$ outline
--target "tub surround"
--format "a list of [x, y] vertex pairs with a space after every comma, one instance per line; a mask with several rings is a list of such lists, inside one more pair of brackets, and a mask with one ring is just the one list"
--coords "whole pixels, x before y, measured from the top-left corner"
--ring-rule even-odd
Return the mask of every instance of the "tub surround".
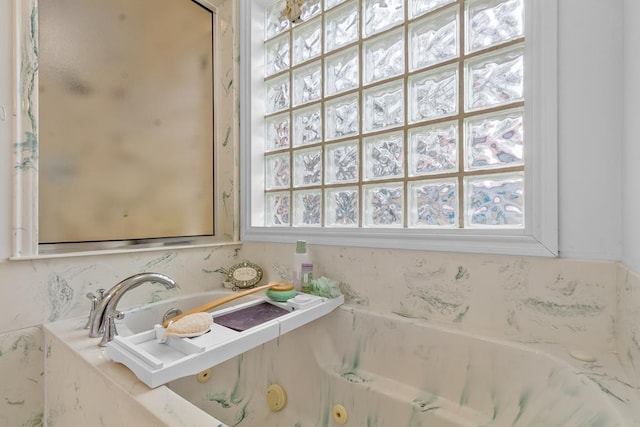
[[[635, 343], [640, 323], [640, 282], [637, 275], [614, 263], [560, 259], [452, 254], [320, 246], [310, 244], [309, 248], [317, 273], [342, 281], [348, 305], [397, 317], [445, 325], [465, 332], [537, 345], [548, 343], [590, 353], [612, 353], [617, 349], [627, 371], [630, 384], [637, 388], [638, 375], [635, 365], [640, 358], [640, 347]], [[286, 257], [293, 252], [294, 244], [269, 244], [245, 243], [241, 246], [129, 254], [115, 254], [98, 258], [91, 257], [18, 262], [6, 264], [0, 271], [1, 283], [22, 283], [20, 290], [9, 300], [0, 301], [0, 319], [6, 332], [0, 335], [0, 374], [6, 379], [0, 406], [0, 424], [23, 426], [40, 425], [43, 411], [43, 339], [41, 329], [32, 325], [86, 316], [90, 306], [85, 294], [100, 288], [109, 288], [128, 275], [142, 271], [154, 270], [168, 275], [177, 281], [184, 295], [223, 287], [225, 269], [243, 260], [249, 260], [260, 265], [265, 271], [264, 282], [286, 278], [294, 263]], [[134, 290], [121, 307], [156, 301], [176, 294], [158, 286]], [[28, 266], [34, 272], [26, 283], [22, 278], [21, 271]]]
[[[121, 301], [121, 308], [156, 301], [183, 293], [188, 294], [222, 287], [225, 269], [240, 261], [239, 255], [240, 245], [220, 247], [105, 255], [98, 257], [76, 257], [3, 263], [0, 268], [0, 283], [12, 289], [10, 298], [0, 298], [0, 361], [0, 375], [3, 379], [0, 389], [0, 425], [32, 427], [43, 425], [44, 385], [44, 339], [41, 327], [32, 327], [69, 318], [87, 318], [91, 302], [84, 296], [101, 288], [108, 289], [129, 275], [143, 271], [154, 270], [168, 275], [178, 282], [180, 290], [170, 291], [157, 284], [132, 290]], [[30, 275], [24, 276], [24, 270], [30, 270]]]
[[[383, 313], [393, 313], [402, 317], [427, 320], [452, 325], [466, 331], [518, 341], [561, 343], [579, 348], [607, 350], [613, 348], [616, 310], [616, 263], [523, 257], [469, 255], [431, 252], [318, 246], [310, 243], [309, 248], [317, 277], [323, 275], [342, 282], [346, 300], [350, 304]], [[293, 254], [292, 244], [248, 244], [243, 245], [242, 256], [259, 264], [264, 268], [266, 281], [287, 278], [293, 259], [281, 254]]]
[[[47, 415], [50, 426], [125, 423], [152, 426], [245, 425], [289, 426], [294, 425], [331, 425], [331, 409], [335, 403], [343, 403], [355, 425], [412, 425], [427, 421], [439, 426], [485, 425], [490, 426], [524, 425], [605, 426], [610, 427], [640, 424], [637, 390], [629, 384], [617, 358], [611, 351], [594, 351], [595, 363], [585, 363], [570, 357], [570, 347], [557, 344], [515, 344], [392, 314], [377, 314], [362, 308], [344, 306], [325, 317], [213, 368], [210, 382], [200, 382], [192, 375], [154, 389], [147, 388], [124, 366], [111, 362], [94, 339], [87, 339], [83, 318], [62, 320], [45, 326], [46, 343]], [[282, 384], [289, 396], [287, 405], [282, 412], [270, 413], [265, 400], [266, 388], [273, 383]]]
[[193, 427], [207, 425], [216, 426], [215, 419], [194, 407], [167, 388], [150, 389], [140, 381], [124, 366], [113, 362], [106, 356], [104, 348], [98, 346], [99, 338], [88, 338], [84, 318], [76, 318], [57, 322], [44, 326], [46, 347], [45, 372], [47, 384], [45, 395], [45, 416], [49, 426], [99, 425], [164, 426], [176, 426]]

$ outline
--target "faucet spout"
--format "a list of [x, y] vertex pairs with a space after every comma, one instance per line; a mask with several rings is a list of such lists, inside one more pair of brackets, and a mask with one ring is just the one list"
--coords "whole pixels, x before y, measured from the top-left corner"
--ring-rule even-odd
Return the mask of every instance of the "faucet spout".
[[162, 274], [146, 272], [133, 275], [121, 281], [103, 294], [90, 314], [88, 322], [90, 337], [98, 337], [102, 335], [104, 338], [100, 345], [105, 345], [114, 336], [115, 332], [110, 324], [115, 317], [121, 318], [119, 313], [116, 310], [117, 304], [125, 293], [145, 283], [159, 283], [168, 289], [173, 289], [177, 288], [176, 282], [168, 276]]

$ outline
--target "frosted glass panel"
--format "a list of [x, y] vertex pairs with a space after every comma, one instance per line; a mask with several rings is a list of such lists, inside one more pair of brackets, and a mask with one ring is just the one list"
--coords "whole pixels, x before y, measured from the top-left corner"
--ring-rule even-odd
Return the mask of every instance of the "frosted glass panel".
[[363, 180], [367, 181], [372, 180], [393, 178], [403, 176], [404, 172], [404, 143], [403, 132], [394, 132], [364, 139], [363, 142]]
[[400, 30], [394, 31], [375, 38], [366, 40], [363, 45], [364, 57], [364, 80], [366, 84], [396, 76], [404, 73], [404, 66], [405, 62], [404, 55], [404, 32]]
[[523, 0], [498, 0], [486, 1], [471, 2], [467, 7], [467, 14], [469, 21], [467, 26], [468, 32], [467, 48], [469, 52], [478, 50], [512, 40], [523, 36], [524, 31], [523, 26], [523, 17], [524, 9]]
[[288, 35], [284, 35], [265, 43], [265, 53], [266, 57], [265, 66], [265, 75], [267, 76], [286, 70], [290, 67], [290, 47]]
[[322, 176], [322, 151], [318, 148], [311, 149], [299, 150], [293, 152], [294, 164], [294, 187], [300, 187], [321, 184]]
[[310, 191], [298, 191], [293, 193], [293, 226], [319, 226], [321, 223], [321, 211], [322, 205], [321, 201], [322, 197], [320, 190], [314, 190]]
[[322, 76], [320, 62], [318, 61], [307, 66], [297, 69], [293, 71], [293, 104], [294, 106], [320, 99], [322, 87], [321, 76]]
[[324, 1], [325, 5], [325, 10], [327, 10], [344, 2], [346, 0], [326, 0]]
[[266, 208], [266, 225], [273, 226], [289, 226], [291, 199], [289, 193], [268, 193], [265, 198]]
[[403, 224], [403, 186], [400, 184], [388, 184], [384, 185], [371, 185], [363, 186], [364, 193], [363, 226], [376, 227], [401, 227]]
[[267, 113], [271, 113], [283, 110], [284, 109], [289, 108], [290, 104], [290, 92], [289, 94], [290, 83], [288, 74], [283, 76], [274, 78], [265, 82], [266, 94], [266, 107]]
[[298, 109], [293, 111], [294, 133], [294, 146], [301, 146], [321, 142], [322, 138], [322, 118], [320, 110], [320, 104], [315, 104], [315, 105], [302, 109]]
[[359, 54], [358, 45], [333, 55], [329, 56], [325, 58], [325, 78], [326, 82], [325, 93], [328, 96], [352, 89], [357, 87], [359, 83]]
[[330, 184], [352, 182], [358, 181], [359, 161], [359, 148], [357, 140], [348, 142], [340, 143], [328, 145], [325, 150], [326, 152], [326, 158], [325, 162], [326, 168], [325, 184]]
[[356, 41], [358, 40], [359, 23], [358, 4], [356, 1], [352, 0], [347, 3], [325, 13], [325, 48], [327, 52]]
[[358, 225], [359, 197], [359, 191], [358, 187], [341, 187], [339, 188], [330, 188], [325, 190], [326, 222], [326, 226], [340, 226], [353, 227]]
[[271, 189], [284, 188], [289, 186], [291, 179], [289, 153], [283, 154], [271, 155], [265, 156], [265, 177], [266, 183], [265, 185], [267, 189]]
[[303, 21], [306, 21], [313, 17], [319, 15], [322, 11], [321, 4], [321, 0], [305, 0], [301, 8], [301, 14], [300, 16]]
[[[272, 15], [264, 48], [269, 52], [265, 82], [267, 106], [265, 110], [267, 178], [266, 196], [288, 188], [293, 208], [290, 226], [401, 228], [441, 228], [524, 227], [524, 0], [305, 0], [302, 20], [287, 27]], [[285, 37], [291, 38], [290, 56], [286, 55]]]
[[444, 12], [415, 22], [409, 26], [409, 36], [411, 49], [409, 51], [409, 58], [410, 70], [415, 70], [440, 63], [459, 56], [458, 25], [458, 8], [452, 8]]
[[523, 123], [523, 111], [519, 110], [505, 114], [495, 114], [469, 119], [466, 123], [466, 134], [467, 170], [486, 169], [519, 165], [523, 164], [524, 146]]
[[286, 6], [286, 0], [280, 0], [268, 7], [265, 14], [265, 38], [268, 39], [273, 37], [285, 31], [289, 28], [289, 21], [282, 13]]
[[319, 18], [296, 27], [293, 31], [293, 64], [296, 65], [319, 56], [321, 52], [321, 30], [321, 19]]
[[521, 47], [478, 58], [467, 63], [467, 110], [472, 110], [497, 106], [523, 100], [523, 53]]
[[416, 17], [420, 15], [436, 9], [450, 3], [452, 3], [456, 0], [409, 0], [409, 17]]
[[[23, 55], [38, 60], [38, 87], [28, 87], [29, 97], [36, 97], [28, 112], [38, 114], [37, 133], [29, 143], [37, 141], [38, 163], [33, 174], [38, 178], [38, 198], [28, 202], [38, 204], [38, 239], [40, 244], [134, 240], [191, 236], [212, 236], [214, 232], [214, 138], [218, 124], [214, 122], [213, 84], [221, 78], [214, 74], [214, 13], [192, 1], [162, 0], [110, 1], [62, 0], [42, 0], [32, 11], [33, 24], [39, 26], [38, 51]], [[22, 77], [31, 84], [34, 70], [25, 70]], [[6, 1], [7, 7], [18, 6], [23, 2]], [[24, 2], [25, 12], [33, 4]]]
[[359, 107], [358, 96], [351, 95], [325, 102], [325, 112], [326, 116], [325, 125], [325, 138], [328, 140], [356, 135], [359, 131]]
[[363, 18], [363, 35], [367, 37], [398, 24], [404, 21], [404, 0], [362, 0]]
[[465, 207], [467, 222], [466, 226], [471, 227], [493, 226], [520, 227], [524, 226], [524, 173], [515, 173], [502, 175], [473, 177], [465, 178], [465, 190], [466, 196]]
[[287, 113], [265, 119], [266, 139], [265, 143], [266, 147], [266, 151], [270, 151], [288, 148], [290, 144], [290, 125], [289, 114]]
[[410, 176], [417, 176], [441, 173], [453, 172], [457, 171], [458, 149], [458, 127], [457, 122], [450, 122], [446, 123], [417, 128], [413, 128], [408, 131], [409, 149], [409, 172]]
[[456, 66], [411, 76], [409, 79], [409, 121], [412, 123], [453, 115], [457, 113], [458, 95], [458, 74]]
[[409, 227], [453, 227], [458, 225], [458, 212], [457, 182], [454, 180], [435, 180], [431, 181], [422, 181], [409, 183]]
[[377, 130], [381, 130], [404, 124], [404, 81], [396, 81], [379, 86], [375, 86], [369, 90], [363, 91], [364, 114], [363, 127], [363, 132], [369, 132]]

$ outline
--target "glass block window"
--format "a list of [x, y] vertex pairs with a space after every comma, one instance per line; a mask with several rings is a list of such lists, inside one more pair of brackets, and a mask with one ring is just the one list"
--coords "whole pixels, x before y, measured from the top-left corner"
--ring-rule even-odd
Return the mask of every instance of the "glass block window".
[[525, 227], [525, 73], [524, 0], [304, 0], [300, 22], [291, 23], [282, 15], [286, 1], [280, 0], [265, 8], [263, 43], [264, 49], [264, 107], [259, 109], [264, 115], [264, 226], [283, 227], [461, 229], [521, 229]]

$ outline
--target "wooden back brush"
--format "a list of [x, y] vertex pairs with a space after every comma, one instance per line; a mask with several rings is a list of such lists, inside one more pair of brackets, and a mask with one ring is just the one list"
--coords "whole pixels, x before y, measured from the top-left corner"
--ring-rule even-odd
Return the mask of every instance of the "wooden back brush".
[[[196, 307], [167, 320], [163, 323], [163, 327], [167, 328], [167, 333], [175, 332], [180, 333], [198, 333], [201, 329], [203, 333], [207, 332], [211, 326], [212, 319], [209, 313], [205, 313], [215, 308], [234, 300], [264, 290], [268, 290], [267, 295], [272, 299], [279, 301], [286, 300], [295, 296], [294, 288], [292, 282], [278, 281], [226, 296], [209, 302], [200, 306]], [[186, 316], [192, 316], [200, 313], [208, 315], [209, 321], [204, 330], [207, 320], [207, 316], [197, 316], [202, 320], [194, 322], [192, 325], [187, 325], [189, 319], [185, 319]], [[176, 323], [183, 318], [181, 325]], [[195, 316], [193, 320], [198, 319]], [[175, 326], [174, 330], [170, 329]]]

